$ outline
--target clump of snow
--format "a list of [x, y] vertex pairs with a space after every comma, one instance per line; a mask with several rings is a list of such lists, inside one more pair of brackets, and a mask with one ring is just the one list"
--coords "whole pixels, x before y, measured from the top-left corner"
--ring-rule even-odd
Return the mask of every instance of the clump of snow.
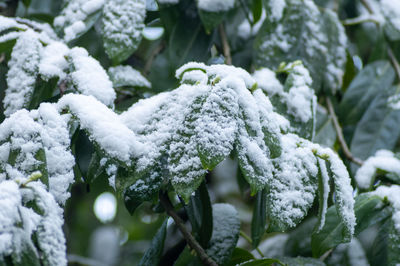
[[69, 49], [66, 45], [60, 42], [52, 42], [43, 48], [41, 56], [41, 60], [39, 66], [39, 71], [42, 76], [46, 79], [50, 79], [55, 77], [59, 77], [63, 81], [66, 77], [65, 69], [68, 67], [68, 63], [66, 59]]
[[30, 29], [21, 34], [16, 43], [11, 54], [11, 60], [8, 62], [9, 70], [7, 74], [7, 84], [8, 86], [5, 92], [5, 97], [3, 101], [4, 105], [4, 113], [7, 117], [18, 110], [28, 106], [35, 88], [36, 79], [38, 66], [40, 57], [39, 57], [42, 47], [37, 35]]
[[199, 9], [210, 12], [222, 12], [227, 11], [234, 7], [235, 3], [235, 0], [197, 0], [197, 5]]
[[[267, 16], [266, 13], [265, 8], [263, 8], [262, 11], [260, 19], [253, 25], [252, 26], [248, 20], [249, 19], [244, 19], [237, 29], [238, 31], [238, 36], [242, 38], [243, 39], [248, 39], [253, 36], [256, 36], [265, 20]], [[250, 19], [253, 19], [253, 15], [254, 14], [250, 13], [248, 15]]]
[[366, 189], [370, 188], [374, 180], [374, 176], [377, 170], [382, 170], [390, 173], [394, 173], [400, 176], [400, 160], [394, 157], [394, 153], [388, 150], [378, 150], [375, 155], [368, 158], [364, 163], [358, 170], [355, 176], [355, 179], [359, 188]]
[[114, 101], [116, 97], [116, 94], [113, 88], [112, 83], [104, 69], [101, 66], [98, 61], [91, 57], [85, 49], [81, 48], [74, 48], [69, 51], [68, 57], [74, 69], [70, 74], [72, 82], [74, 85], [77, 91], [85, 95], [89, 95], [93, 96], [100, 101], [106, 105], [111, 107], [114, 106]]
[[115, 67], [110, 67], [108, 71], [108, 74], [113, 83], [114, 87], [123, 87], [127, 86], [132, 87], [142, 87], [151, 88], [151, 84], [150, 83], [146, 78], [142, 76], [140, 72], [130, 66], [124, 66], [120, 65]]
[[284, 9], [286, 5], [286, 4], [285, 0], [269, 0], [268, 3], [270, 11], [270, 14], [268, 14], [271, 18], [274, 22], [274, 20], [277, 21], [281, 19], [283, 14]]

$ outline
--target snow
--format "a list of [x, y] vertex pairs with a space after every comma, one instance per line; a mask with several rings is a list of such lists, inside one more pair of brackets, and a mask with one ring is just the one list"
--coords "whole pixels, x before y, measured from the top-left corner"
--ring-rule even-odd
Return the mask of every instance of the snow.
[[140, 87], [151, 88], [151, 84], [150, 83], [146, 78], [142, 76], [140, 72], [130, 66], [124, 66], [120, 65], [115, 67], [110, 67], [108, 71], [108, 74], [113, 83], [114, 87], [122, 87], [126, 86], [133, 87]]
[[179, 2], [179, 0], [158, 0], [157, 2], [161, 4], [178, 4]]
[[364, 163], [358, 170], [355, 176], [355, 179], [359, 188], [366, 189], [370, 188], [373, 184], [375, 175], [377, 170], [382, 170], [390, 173], [394, 173], [400, 176], [400, 160], [394, 157], [393, 151], [385, 150], [378, 150], [375, 155], [368, 158]]
[[380, 185], [375, 191], [371, 192], [371, 194], [376, 195], [384, 199], [386, 198], [390, 203], [393, 208], [392, 218], [395, 230], [396, 230], [399, 235], [400, 233], [400, 187], [399, 185], [395, 185], [389, 186], [391, 187]]
[[320, 216], [321, 221], [320, 219], [318, 230], [321, 230], [325, 224], [325, 217], [327, 212], [328, 206], [328, 198], [330, 190], [329, 179], [329, 175], [327, 170], [325, 161], [321, 158], [317, 158], [321, 176], [321, 179], [323, 195], [322, 194], [323, 202], [318, 203], [323, 207], [320, 207], [321, 211]]
[[[238, 36], [246, 40], [253, 36], [256, 36], [259, 30], [263, 24], [267, 16], [266, 13], [265, 9], [263, 7], [260, 19], [253, 25], [252, 26], [248, 20], [249, 19], [244, 19], [237, 29], [238, 31]], [[253, 15], [254, 14], [250, 13], [248, 15], [250, 19], [253, 19]]]
[[41, 56], [41, 60], [39, 66], [39, 71], [42, 76], [47, 80], [55, 77], [59, 77], [61, 81], [66, 78], [66, 73], [63, 71], [68, 68], [68, 63], [65, 57], [66, 57], [70, 49], [66, 45], [60, 42], [52, 42], [43, 48]]
[[81, 128], [88, 131], [90, 139], [94, 141], [110, 156], [119, 160], [129, 165], [131, 164], [131, 156], [137, 157], [147, 149], [140, 143], [139, 143], [134, 133], [120, 121], [119, 116], [92, 96], [88, 96], [72, 94], [67, 94], [60, 99], [57, 105], [59, 111], [66, 109], [68, 110], [79, 120]]
[[68, 55], [68, 57], [74, 68], [74, 69], [70, 75], [73, 84], [74, 84], [77, 91], [85, 95], [89, 95], [93, 96], [100, 101], [106, 105], [111, 107], [115, 104], [113, 103], [116, 97], [116, 95], [112, 83], [104, 69], [101, 66], [98, 61], [91, 57], [85, 49], [77, 47], [71, 49]]
[[281, 19], [283, 14], [284, 9], [286, 5], [286, 4], [285, 0], [272, 0], [268, 2], [269, 7], [271, 11], [271, 12], [269, 15], [273, 21], [277, 21]]
[[86, 30], [85, 20], [87, 20], [89, 16], [97, 12], [103, 7], [105, 0], [70, 0], [67, 4], [59, 16], [54, 19], [54, 27], [59, 29], [63, 31], [64, 35], [64, 41], [69, 42], [76, 38]]
[[213, 12], [222, 12], [227, 11], [234, 7], [235, 3], [235, 0], [197, 0], [197, 4], [198, 8], [204, 11]]
[[21, 108], [28, 107], [35, 87], [40, 51], [42, 47], [37, 36], [38, 35], [30, 29], [21, 34], [16, 43], [11, 54], [11, 60], [8, 61], [9, 70], [7, 74], [7, 84], [8, 86], [5, 92], [5, 97], [3, 101], [4, 105], [4, 113], [7, 117]]
[[256, 81], [259, 87], [260, 88], [266, 92], [269, 96], [271, 96], [275, 94], [282, 94], [283, 92], [283, 87], [282, 85], [276, 77], [276, 73], [273, 71], [267, 68], [262, 68], [260, 69], [255, 71], [252, 76]]

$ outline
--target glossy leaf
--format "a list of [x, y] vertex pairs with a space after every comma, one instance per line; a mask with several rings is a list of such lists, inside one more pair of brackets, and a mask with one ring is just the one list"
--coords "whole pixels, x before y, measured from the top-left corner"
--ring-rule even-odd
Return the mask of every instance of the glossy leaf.
[[160, 262], [161, 256], [163, 251], [167, 228], [167, 220], [169, 219], [166, 219], [152, 240], [150, 248], [146, 251], [138, 265], [143, 266], [154, 265], [158, 265]]
[[232, 255], [232, 256], [229, 262], [224, 265], [227, 266], [235, 266], [242, 263], [250, 260], [254, 260], [254, 256], [248, 251], [244, 249], [236, 247], [233, 252]]
[[266, 204], [267, 200], [266, 191], [265, 189], [261, 191], [259, 191], [256, 195], [256, 197], [254, 205], [253, 212], [251, 227], [251, 232], [252, 244], [253, 248], [256, 248], [259, 244], [266, 230], [267, 216], [266, 212], [267, 210]]

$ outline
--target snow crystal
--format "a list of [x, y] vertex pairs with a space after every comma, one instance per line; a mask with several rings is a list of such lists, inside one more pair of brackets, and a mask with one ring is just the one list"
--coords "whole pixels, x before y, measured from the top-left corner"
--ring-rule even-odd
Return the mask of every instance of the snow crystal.
[[374, 176], [377, 170], [382, 170], [390, 173], [394, 173], [400, 176], [400, 160], [394, 157], [393, 151], [385, 150], [378, 150], [375, 155], [368, 158], [364, 163], [358, 170], [355, 176], [355, 181], [356, 179], [358, 187], [364, 189], [368, 189], [372, 184], [374, 180]]
[[197, 0], [197, 5], [199, 9], [210, 12], [222, 12], [227, 11], [234, 7], [235, 1], [236, 0]]
[[124, 66], [120, 65], [115, 67], [110, 67], [108, 71], [109, 76], [113, 83], [114, 87], [122, 87], [126, 86], [133, 87], [142, 87], [151, 88], [151, 84], [150, 83], [146, 78], [142, 76], [140, 72], [130, 66]]
[[70, 50], [68, 56], [74, 67], [74, 71], [70, 74], [72, 81], [75, 86], [77, 91], [85, 95], [89, 95], [93, 96], [100, 101], [108, 106], [113, 106], [113, 103], [116, 97], [116, 94], [113, 88], [112, 83], [104, 69], [101, 66], [98, 61], [91, 57], [85, 49], [81, 48], [74, 48]]
[[4, 105], [4, 113], [7, 117], [18, 110], [28, 106], [35, 87], [37, 72], [39, 61], [39, 54], [42, 47], [39, 41], [36, 33], [31, 30], [26, 30], [18, 39], [11, 54], [11, 60], [8, 62], [9, 70], [7, 74], [7, 83], [8, 87], [5, 92], [5, 97], [3, 101]]

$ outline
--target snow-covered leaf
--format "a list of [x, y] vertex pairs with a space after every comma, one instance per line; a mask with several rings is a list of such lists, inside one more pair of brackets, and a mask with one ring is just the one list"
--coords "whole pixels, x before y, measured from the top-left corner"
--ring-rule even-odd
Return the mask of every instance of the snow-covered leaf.
[[400, 40], [400, 10], [398, 2], [394, 0], [381, 0], [380, 3], [380, 8], [385, 19], [385, 22], [383, 26], [387, 36], [390, 40], [395, 41]]
[[264, 67], [277, 68], [281, 62], [288, 62], [297, 60], [301, 60], [310, 72], [313, 82], [314, 89], [318, 92], [322, 89], [328, 93], [334, 93], [341, 87], [341, 83], [346, 57], [345, 48], [347, 40], [344, 29], [336, 15], [330, 11], [319, 11], [315, 4], [310, 0], [303, 1], [297, 0], [277, 1], [274, 0], [267, 4], [272, 16], [268, 16], [259, 32], [255, 42], [255, 61], [257, 66]]
[[8, 116], [20, 109], [28, 107], [30, 103], [34, 90], [38, 71], [39, 57], [42, 47], [37, 35], [32, 30], [28, 30], [19, 37], [14, 47], [11, 55], [11, 59], [8, 64], [9, 66], [9, 70], [7, 74], [7, 84], [8, 86], [5, 92], [5, 97], [3, 101], [4, 105], [4, 114]]
[[126, 66], [119, 65], [119, 66], [109, 68], [108, 70], [108, 74], [112, 82], [114, 87], [122, 87], [143, 88], [151, 88], [151, 84], [150, 83], [146, 78], [142, 76], [140, 72], [128, 65]]
[[200, 18], [206, 30], [206, 32], [211, 33], [212, 29], [220, 24], [224, 19], [227, 12], [235, 6], [235, 0], [216, 0], [212, 1], [208, 0], [197, 0], [197, 6]]
[[63, 9], [62, 8], [61, 14], [54, 19], [54, 26], [63, 36], [64, 41], [69, 42], [77, 38], [87, 32], [95, 23], [99, 19], [105, 0], [72, 0], [67, 2]]
[[144, 21], [146, 13], [146, 0], [107, 0], [104, 6], [102, 21], [102, 35], [106, 52], [113, 62], [119, 63], [128, 58], [138, 47], [142, 38], [142, 31], [144, 27]]

